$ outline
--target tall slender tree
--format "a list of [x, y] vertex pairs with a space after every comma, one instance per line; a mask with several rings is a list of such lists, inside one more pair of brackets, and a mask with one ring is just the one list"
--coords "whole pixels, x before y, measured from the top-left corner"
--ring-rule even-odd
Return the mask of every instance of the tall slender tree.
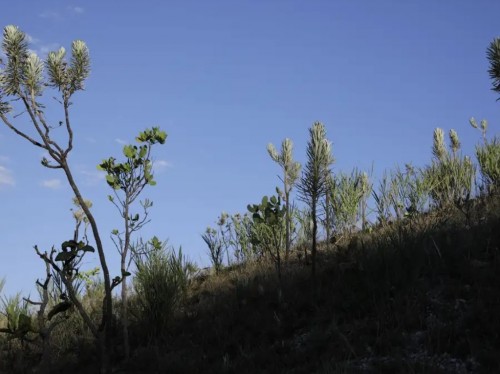
[[267, 147], [267, 150], [270, 156], [275, 162], [279, 164], [283, 171], [283, 177], [279, 177], [284, 186], [285, 208], [286, 241], [285, 246], [285, 260], [288, 260], [291, 246], [291, 231], [292, 221], [291, 212], [290, 193], [299, 176], [301, 165], [293, 160], [293, 142], [287, 138], [282, 141], [281, 151], [279, 154], [273, 144], [269, 143]]
[[328, 177], [330, 174], [330, 167], [333, 160], [331, 153], [331, 143], [327, 140], [325, 126], [319, 122], [315, 122], [309, 130], [310, 138], [307, 147], [307, 162], [303, 171], [298, 189], [301, 199], [308, 205], [311, 210], [311, 216], [313, 223], [311, 253], [313, 286], [315, 289], [316, 281], [316, 258], [317, 246], [318, 212], [319, 201], [326, 194]]
[[[17, 27], [11, 25], [4, 27], [2, 47], [6, 57], [6, 62], [0, 73], [0, 118], [5, 125], [15, 133], [33, 145], [46, 151], [51, 159], [43, 158], [42, 165], [51, 169], [62, 169], [74, 194], [89, 221], [96, 245], [103, 274], [105, 292], [101, 328], [95, 327], [79, 302], [70, 283], [65, 284], [68, 289], [70, 300], [74, 302], [91, 331], [100, 342], [103, 367], [110, 368], [108, 354], [111, 346], [112, 326], [112, 286], [103, 246], [95, 218], [87, 206], [75, 181], [67, 159], [73, 147], [73, 131], [70, 119], [70, 108], [72, 96], [84, 88], [84, 83], [90, 72], [90, 60], [88, 48], [83, 41], [77, 40], [72, 43], [72, 55], [70, 61], [66, 61], [66, 51], [62, 47], [57, 51], [49, 53], [45, 63], [34, 53], [29, 51], [27, 35]], [[57, 125], [51, 124], [46, 117], [44, 110], [45, 106], [40, 100], [47, 87], [53, 87], [59, 94], [58, 100], [62, 107], [62, 121]], [[20, 114], [26, 115], [33, 126], [33, 132], [29, 133], [27, 129], [16, 126], [13, 122]], [[53, 130], [60, 128], [66, 131], [66, 145], [59, 143], [53, 138]]]

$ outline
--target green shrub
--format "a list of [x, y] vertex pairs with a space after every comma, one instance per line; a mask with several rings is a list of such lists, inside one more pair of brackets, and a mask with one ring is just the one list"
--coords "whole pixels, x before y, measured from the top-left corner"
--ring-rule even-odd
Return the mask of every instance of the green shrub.
[[442, 208], [454, 205], [460, 207], [470, 200], [472, 192], [475, 175], [475, 167], [470, 158], [459, 154], [460, 146], [460, 142], [457, 133], [452, 129], [449, 134], [451, 145], [451, 153], [447, 150], [444, 141], [444, 133], [442, 129], [437, 128], [434, 132], [434, 139], [433, 150], [434, 158], [431, 165], [426, 168], [424, 172], [425, 183], [430, 187], [430, 195], [432, 200], [437, 208]]
[[341, 173], [336, 176], [331, 190], [330, 202], [333, 208], [333, 225], [337, 233], [346, 234], [351, 234], [355, 228], [359, 219], [364, 219], [361, 209], [369, 195], [371, 188], [367, 175], [354, 168], [350, 175]]
[[167, 246], [155, 237], [150, 242], [146, 243], [141, 254], [135, 257], [136, 270], [133, 284], [135, 289], [138, 312], [138, 323], [146, 335], [148, 341], [159, 342], [167, 330], [172, 317], [183, 301], [186, 295], [190, 277], [193, 271], [193, 265], [183, 256], [181, 248], [177, 252]]
[[496, 137], [490, 141], [487, 141], [482, 145], [476, 147], [476, 154], [483, 180], [484, 188], [490, 193], [498, 192], [500, 188], [500, 139]]
[[475, 119], [471, 117], [470, 122], [471, 126], [481, 131], [482, 134], [483, 144], [476, 146], [476, 154], [482, 177], [482, 188], [485, 193], [491, 194], [499, 191], [500, 185], [500, 138], [494, 137], [491, 141], [487, 141], [486, 134], [488, 126], [488, 122], [483, 119], [478, 126]]

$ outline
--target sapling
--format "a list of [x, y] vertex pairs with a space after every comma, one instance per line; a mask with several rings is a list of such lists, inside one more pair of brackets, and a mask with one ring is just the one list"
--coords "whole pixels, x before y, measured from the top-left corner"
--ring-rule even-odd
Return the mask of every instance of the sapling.
[[279, 176], [280, 180], [283, 182], [284, 190], [284, 196], [286, 216], [286, 236], [285, 259], [288, 259], [291, 246], [291, 237], [292, 215], [290, 196], [293, 187], [298, 179], [301, 165], [293, 160], [293, 142], [287, 138], [282, 143], [281, 151], [279, 154], [273, 144], [268, 144], [267, 149], [270, 156], [275, 162], [279, 164], [283, 172], [283, 177]]
[[330, 173], [330, 167], [333, 159], [331, 153], [331, 144], [326, 137], [326, 130], [323, 124], [319, 122], [315, 122], [309, 130], [310, 135], [310, 139], [307, 146], [307, 162], [303, 171], [298, 189], [301, 199], [310, 207], [313, 224], [311, 250], [313, 289], [315, 289], [316, 267], [317, 237], [318, 226], [317, 222], [318, 216], [318, 204], [321, 198], [325, 195], [327, 188], [327, 179]]
[[130, 356], [130, 352], [128, 328], [129, 323], [128, 312], [128, 295], [127, 278], [130, 274], [129, 269], [132, 258], [129, 254], [132, 234], [140, 230], [148, 221], [148, 209], [154, 204], [147, 199], [140, 203], [143, 209], [142, 216], [131, 212], [133, 204], [147, 185], [155, 186], [156, 182], [153, 177], [151, 154], [153, 144], [164, 144], [168, 135], [157, 127], [153, 127], [140, 133], [136, 140], [141, 145], [124, 145], [123, 154], [127, 159], [123, 162], [117, 162], [115, 158], [111, 157], [101, 163], [98, 168], [106, 172], [106, 182], [113, 190], [115, 196], [109, 195], [108, 198], [117, 209], [123, 221], [123, 230], [114, 229], [112, 233], [112, 239], [121, 257], [120, 265], [121, 275], [121, 305], [123, 332], [124, 354], [126, 361]]

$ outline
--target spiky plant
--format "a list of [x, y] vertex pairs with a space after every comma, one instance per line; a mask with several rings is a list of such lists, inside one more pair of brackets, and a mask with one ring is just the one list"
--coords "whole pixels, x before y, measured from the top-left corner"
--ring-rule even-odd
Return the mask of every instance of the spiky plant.
[[234, 249], [234, 255], [238, 263], [245, 263], [252, 260], [255, 254], [253, 250], [252, 241], [252, 228], [253, 224], [251, 219], [248, 214], [235, 214], [230, 217], [231, 221], [231, 232], [230, 230], [231, 244]]
[[140, 251], [142, 255], [135, 257], [136, 267], [134, 282], [140, 315], [139, 322], [144, 329], [148, 340], [158, 343], [164, 338], [173, 314], [181, 304], [185, 297], [190, 277], [192, 266], [182, 253], [182, 248], [177, 251], [155, 237], [150, 241]]
[[493, 84], [492, 90], [500, 94], [500, 38], [495, 38], [490, 44], [487, 50], [487, 57], [489, 61], [490, 65], [488, 72], [490, 77], [492, 81], [492, 86]]
[[291, 209], [290, 194], [299, 176], [301, 164], [293, 160], [293, 142], [287, 138], [281, 144], [281, 151], [279, 154], [273, 144], [269, 143], [267, 146], [267, 151], [273, 160], [280, 165], [283, 171], [283, 177], [279, 177], [283, 183], [285, 198], [285, 207], [286, 213], [285, 217], [286, 227], [285, 258], [285, 260], [288, 259], [291, 245], [291, 230], [292, 222]]
[[350, 235], [354, 229], [359, 218], [364, 219], [362, 212], [363, 201], [365, 203], [369, 190], [369, 183], [366, 174], [354, 169], [351, 174], [339, 173], [335, 179], [335, 183], [331, 192], [331, 201], [333, 208], [334, 219], [336, 231], [340, 234], [346, 235]]
[[313, 227], [311, 249], [312, 271], [313, 282], [315, 283], [316, 273], [317, 232], [318, 230], [318, 204], [320, 199], [325, 195], [327, 188], [327, 179], [330, 174], [330, 169], [333, 159], [331, 153], [331, 144], [326, 137], [326, 128], [321, 122], [315, 122], [309, 130], [310, 138], [307, 147], [307, 162], [303, 171], [298, 189], [301, 200], [305, 202], [310, 208], [313, 223]]
[[434, 203], [438, 208], [442, 208], [451, 206], [462, 207], [470, 200], [473, 189], [473, 185], [475, 177], [475, 168], [470, 158], [459, 154], [460, 146], [458, 135], [453, 129], [449, 133], [452, 153], [450, 154], [446, 147], [444, 140], [444, 131], [438, 127], [434, 132], [433, 154], [434, 158], [431, 165], [426, 168], [424, 173], [425, 177], [425, 182], [430, 189], [430, 195]]
[[202, 233], [202, 238], [208, 246], [210, 258], [211, 261], [216, 274], [219, 274], [223, 267], [223, 252], [224, 248], [222, 240], [219, 232], [215, 229], [208, 226], [203, 235]]
[[482, 135], [483, 143], [476, 146], [476, 155], [482, 176], [483, 188], [487, 193], [492, 194], [498, 192], [500, 189], [500, 139], [495, 136], [492, 140], [488, 141], [486, 137], [487, 125], [487, 121], [483, 119], [479, 126], [474, 118], [470, 118], [470, 122], [471, 126], [481, 131]]
[[384, 226], [390, 222], [391, 216], [391, 181], [386, 171], [383, 175], [379, 182], [377, 190], [373, 189], [372, 193], [375, 203], [378, 223], [382, 226]]
[[395, 171], [391, 173], [391, 196], [392, 206], [397, 218], [401, 219], [405, 217], [412, 217], [419, 213], [424, 212], [428, 206], [429, 200], [429, 195], [431, 187], [429, 178], [425, 178], [425, 172], [419, 169], [415, 169], [411, 164], [405, 164], [405, 171], [397, 167]]
[[285, 217], [286, 223], [286, 228], [285, 259], [288, 259], [291, 246], [291, 229], [292, 221], [291, 210], [290, 193], [299, 176], [301, 165], [293, 160], [293, 142], [287, 138], [282, 141], [281, 151], [279, 154], [273, 144], [268, 144], [267, 149], [270, 156], [275, 162], [279, 164], [283, 171], [283, 177], [279, 177], [284, 186], [284, 195], [286, 213]]

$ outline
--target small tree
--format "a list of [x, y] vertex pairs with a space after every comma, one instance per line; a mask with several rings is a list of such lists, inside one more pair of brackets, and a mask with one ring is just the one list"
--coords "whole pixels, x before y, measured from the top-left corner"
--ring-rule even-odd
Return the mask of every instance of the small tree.
[[230, 233], [232, 224], [227, 213], [222, 212], [217, 222], [217, 229], [207, 227], [204, 234], [201, 235], [203, 239], [209, 248], [210, 258], [216, 274], [219, 274], [223, 267], [223, 256], [226, 252], [228, 267], [230, 264], [230, 259], [229, 248], [231, 244], [231, 237]]
[[309, 130], [310, 135], [310, 139], [307, 146], [307, 162], [298, 187], [301, 199], [310, 207], [313, 224], [311, 249], [312, 269], [312, 275], [315, 288], [316, 268], [317, 234], [318, 204], [319, 200], [325, 195], [327, 187], [327, 179], [330, 173], [330, 167], [333, 159], [331, 153], [331, 144], [326, 138], [326, 130], [323, 124], [319, 122], [315, 122]]
[[299, 176], [301, 166], [300, 163], [293, 161], [293, 142], [287, 138], [282, 143], [281, 151], [279, 154], [273, 144], [268, 144], [267, 149], [270, 156], [275, 162], [279, 164], [283, 171], [283, 177], [279, 177], [284, 186], [284, 191], [285, 209], [286, 213], [285, 217], [286, 221], [286, 235], [285, 260], [288, 259], [291, 246], [291, 235], [292, 217], [290, 197], [291, 191]]
[[205, 242], [209, 248], [210, 258], [211, 262], [216, 274], [219, 274], [223, 267], [223, 244], [218, 232], [216, 229], [209, 227], [208, 226], [204, 234], [202, 234], [202, 238]]
[[154, 204], [147, 199], [141, 203], [143, 210], [143, 215], [133, 214], [131, 210], [133, 204], [147, 185], [155, 185], [156, 183], [153, 178], [151, 155], [152, 146], [157, 143], [164, 144], [168, 134], [155, 127], [140, 133], [136, 140], [140, 145], [124, 145], [122, 154], [127, 158], [124, 162], [118, 163], [115, 158], [111, 157], [101, 163], [98, 168], [106, 172], [106, 181], [113, 190], [114, 196], [108, 195], [109, 199], [117, 209], [123, 221], [123, 231], [116, 230], [112, 231], [112, 239], [121, 257], [120, 265], [121, 269], [121, 291], [122, 305], [121, 305], [125, 359], [129, 360], [130, 352], [128, 332], [128, 295], [127, 278], [130, 274], [128, 271], [131, 263], [130, 250], [132, 234], [142, 228], [148, 222], [148, 209]]
[[247, 209], [251, 212], [254, 225], [255, 240], [269, 253], [274, 260], [279, 280], [281, 286], [281, 254], [283, 243], [283, 218], [286, 212], [286, 208], [281, 206], [281, 199], [279, 195], [269, 197], [264, 196], [260, 204], [247, 205]]

